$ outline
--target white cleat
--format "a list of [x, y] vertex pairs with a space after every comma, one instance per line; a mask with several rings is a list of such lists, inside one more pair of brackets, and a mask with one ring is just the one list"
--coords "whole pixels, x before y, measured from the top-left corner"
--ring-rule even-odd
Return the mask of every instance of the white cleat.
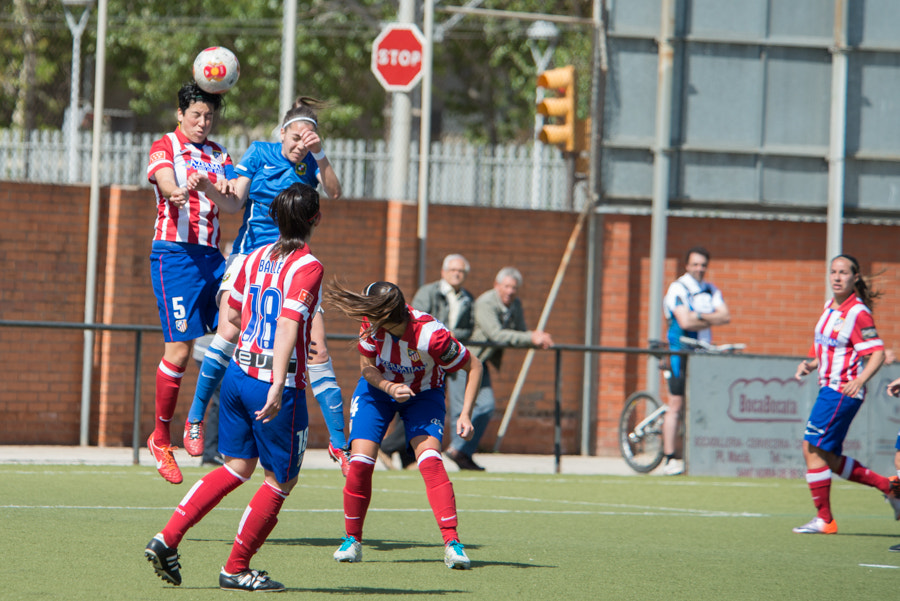
[[471, 566], [470, 561], [464, 550], [464, 546], [458, 541], [455, 540], [448, 543], [445, 548], [444, 564], [451, 569], [469, 569]]
[[343, 542], [339, 548], [334, 552], [333, 556], [336, 561], [352, 563], [359, 562], [362, 560], [362, 550], [361, 543], [351, 536], [343, 537]]

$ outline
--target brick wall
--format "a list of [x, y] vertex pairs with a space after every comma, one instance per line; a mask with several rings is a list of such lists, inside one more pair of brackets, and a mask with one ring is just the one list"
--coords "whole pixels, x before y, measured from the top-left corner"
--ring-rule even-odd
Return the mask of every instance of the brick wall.
[[[734, 322], [716, 331], [718, 340], [747, 343], [749, 352], [768, 354], [804, 354], [825, 293], [824, 225], [781, 222], [670, 218], [665, 280], [680, 276], [684, 249], [699, 242], [713, 253], [709, 278], [723, 288]], [[51, 186], [0, 182], [0, 208], [8, 219], [0, 245], [2, 319], [80, 322], [83, 318], [89, 190], [81, 186]], [[467, 286], [476, 296], [490, 287], [499, 268], [515, 264], [526, 277], [522, 293], [528, 324], [536, 325], [578, 215], [485, 208], [431, 206], [425, 268], [429, 280], [437, 279], [443, 255], [462, 251], [473, 265]], [[0, 360], [12, 368], [0, 395], [0, 444], [74, 444], [78, 443], [83, 335], [80, 330], [0, 328]], [[311, 245], [326, 267], [326, 277], [336, 276], [354, 288], [381, 277], [396, 281], [412, 298], [417, 270], [416, 203], [367, 200], [326, 201], [323, 221]], [[96, 320], [103, 323], [159, 325], [149, 278], [149, 253], [155, 207], [149, 190], [114, 186], [101, 190], [97, 304]], [[602, 346], [645, 346], [649, 263], [649, 217], [606, 216], [600, 229], [603, 267], [596, 306]], [[112, 446], [131, 444], [135, 333], [107, 332], [96, 334], [90, 430], [90, 443]], [[552, 453], [553, 446], [554, 353], [537, 353], [502, 448], [509, 452]], [[859, 257], [866, 272], [882, 272], [876, 285], [889, 292], [875, 313], [883, 337], [894, 346], [900, 334], [900, 312], [890, 300], [897, 283], [899, 258], [891, 242], [897, 229], [884, 226], [846, 226], [845, 248]], [[604, 354], [599, 357], [594, 444], [598, 454], [616, 454], [615, 429], [624, 397], [644, 384], [644, 361], [636, 356]], [[582, 232], [546, 328], [558, 343], [583, 343], [585, 240]], [[581, 354], [563, 353], [563, 453], [578, 453], [583, 375]], [[141, 345], [141, 437], [152, 428], [155, 373], [162, 351], [162, 334], [147, 333]], [[492, 449], [501, 417], [526, 352], [515, 350], [505, 353], [504, 368], [494, 380], [499, 407], [482, 445]], [[330, 351], [347, 399], [358, 377], [358, 358], [351, 343], [333, 340]], [[175, 423], [184, 422], [198, 370], [191, 364], [184, 379]], [[315, 401], [310, 398], [311, 446], [324, 447], [328, 436]], [[357, 326], [332, 311], [327, 316], [329, 333], [355, 334]], [[241, 219], [236, 215], [222, 217], [223, 240], [234, 237]]]

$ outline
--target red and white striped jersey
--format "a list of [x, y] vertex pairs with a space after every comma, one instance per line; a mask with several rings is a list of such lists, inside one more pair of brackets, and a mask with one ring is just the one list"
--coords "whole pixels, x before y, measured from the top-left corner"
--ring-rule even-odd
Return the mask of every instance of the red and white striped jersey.
[[[815, 328], [815, 337], [811, 353], [818, 359], [818, 379], [820, 387], [828, 387], [840, 392], [844, 384], [858, 377], [864, 369], [862, 358], [884, 348], [883, 343], [877, 332], [871, 311], [858, 296], [852, 295], [836, 309], [831, 309], [831, 300], [826, 303], [824, 311]], [[861, 391], [857, 398], [864, 397], [864, 391]]]
[[306, 366], [312, 321], [321, 301], [323, 266], [309, 251], [308, 245], [276, 260], [271, 260], [272, 243], [258, 249], [247, 257], [237, 277], [229, 298], [229, 305], [241, 313], [241, 332], [234, 358], [248, 376], [271, 383], [275, 335], [278, 319], [283, 316], [299, 323], [298, 337], [291, 356], [286, 385], [302, 389], [306, 386]]
[[[401, 337], [396, 337], [382, 328], [370, 336], [360, 340], [358, 347], [361, 354], [366, 357], [374, 358], [376, 366], [387, 380], [408, 385], [416, 395], [423, 390], [443, 388], [444, 373], [458, 371], [469, 359], [470, 351], [457, 340], [443, 324], [428, 314], [407, 305], [410, 315], [408, 326]], [[369, 326], [368, 320], [363, 320], [361, 332]]]
[[189, 202], [179, 209], [169, 202], [162, 194], [156, 180], [156, 171], [167, 167], [174, 170], [176, 183], [180, 186], [185, 186], [189, 175], [198, 171], [204, 171], [213, 184], [220, 178], [234, 178], [234, 170], [232, 160], [225, 148], [209, 140], [193, 145], [178, 128], [174, 132], [167, 134], [153, 143], [150, 151], [148, 169], [148, 179], [153, 186], [156, 197], [157, 205], [154, 240], [198, 244], [217, 248], [220, 236], [217, 205], [202, 192], [194, 190], [189, 192]]

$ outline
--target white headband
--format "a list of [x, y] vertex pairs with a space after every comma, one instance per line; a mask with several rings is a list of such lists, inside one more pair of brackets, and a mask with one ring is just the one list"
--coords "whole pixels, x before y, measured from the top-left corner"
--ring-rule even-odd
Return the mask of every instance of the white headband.
[[282, 125], [282, 129], [286, 129], [291, 123], [301, 121], [311, 122], [317, 129], [317, 123], [314, 119], [306, 117], [296, 117], [287, 121]]

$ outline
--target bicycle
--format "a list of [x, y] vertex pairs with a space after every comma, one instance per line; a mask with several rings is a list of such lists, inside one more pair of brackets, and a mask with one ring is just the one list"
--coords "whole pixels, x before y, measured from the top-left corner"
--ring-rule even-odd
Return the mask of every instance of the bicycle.
[[[662, 433], [664, 418], [667, 407], [653, 394], [647, 391], [637, 391], [627, 398], [620, 417], [618, 430], [620, 451], [627, 464], [638, 473], [649, 473], [658, 467], [664, 456]], [[716, 345], [692, 338], [682, 337], [681, 342], [692, 352], [723, 353], [739, 353], [745, 348], [745, 344], [730, 344]], [[649, 352], [659, 359], [659, 367], [667, 381], [672, 376], [669, 367], [668, 354], [663, 354], [653, 351], [668, 350], [669, 346], [665, 341], [649, 340]], [[683, 436], [684, 421], [679, 424], [678, 437]]]

